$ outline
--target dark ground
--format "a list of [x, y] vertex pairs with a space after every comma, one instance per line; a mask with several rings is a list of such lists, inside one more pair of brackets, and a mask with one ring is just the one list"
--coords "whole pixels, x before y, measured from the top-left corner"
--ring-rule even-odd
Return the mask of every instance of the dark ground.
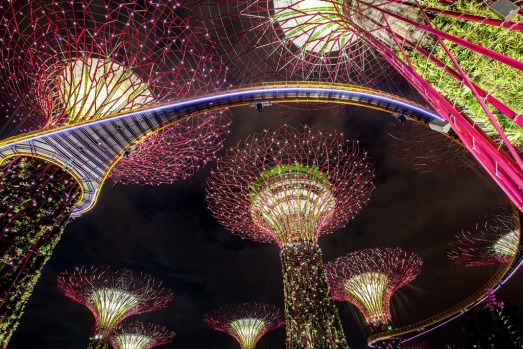
[[[14, 335], [10, 349], [86, 348], [94, 321], [89, 311], [60, 294], [55, 285], [56, 275], [65, 269], [85, 264], [113, 264], [147, 272], [164, 281], [175, 293], [175, 301], [167, 308], [155, 313], [140, 315], [134, 318], [166, 325], [178, 332], [175, 341], [164, 348], [238, 348], [237, 344], [228, 335], [210, 330], [202, 322], [203, 313], [225, 304], [244, 301], [272, 302], [283, 306], [282, 281], [277, 247], [244, 240], [227, 232], [214, 220], [205, 203], [205, 180], [212, 163], [193, 178], [170, 186], [152, 187], [107, 185], [96, 207], [68, 227], [50, 262], [45, 269], [26, 310], [19, 329]], [[285, 116], [281, 113], [273, 114], [268, 108], [262, 115], [248, 108], [236, 109], [229, 146], [252, 132], [284, 123], [297, 124], [301, 122], [345, 131], [352, 139], [358, 139], [367, 150], [376, 169], [376, 189], [368, 205], [359, 216], [344, 229], [320, 239], [325, 262], [351, 251], [373, 247], [397, 246], [419, 253], [425, 263], [422, 273], [411, 285], [404, 288], [392, 300], [397, 325], [410, 323], [435, 314], [453, 305], [480, 288], [494, 271], [494, 267], [468, 268], [451, 264], [446, 258], [447, 245], [454, 235], [482, 219], [488, 211], [507, 203], [504, 196], [487, 176], [469, 171], [452, 172], [445, 175], [421, 174], [403, 164], [399, 148], [391, 146], [391, 134], [398, 129], [388, 126], [391, 117], [376, 111], [353, 107], [343, 116], [332, 116], [332, 108], [317, 112], [315, 116]], [[355, 320], [354, 310], [346, 304], [337, 303], [351, 348], [356, 349], [367, 347], [360, 320]], [[459, 344], [461, 338], [459, 320], [426, 336], [433, 348], [442, 348], [444, 343]], [[523, 274], [519, 273], [507, 283], [498, 298], [522, 303]], [[285, 332], [280, 329], [266, 335], [259, 343], [258, 348], [283, 349]]]

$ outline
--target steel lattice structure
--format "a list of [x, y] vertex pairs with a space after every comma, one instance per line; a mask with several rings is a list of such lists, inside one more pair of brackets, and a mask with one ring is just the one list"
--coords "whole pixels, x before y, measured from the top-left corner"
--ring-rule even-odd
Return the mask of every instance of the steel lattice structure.
[[242, 349], [254, 349], [257, 343], [266, 333], [279, 328], [285, 325], [284, 314], [282, 310], [274, 305], [263, 303], [242, 303], [240, 304], [224, 306], [209, 313], [204, 316], [204, 322], [210, 327], [215, 330], [227, 333], [236, 339]]
[[[325, 1], [299, 1], [277, 0], [273, 1], [219, 0], [201, 7], [201, 17], [209, 32], [209, 36], [220, 44], [220, 52], [227, 60], [228, 65], [233, 72], [232, 78], [243, 83], [263, 81], [286, 80], [302, 80], [351, 83], [374, 87], [385, 85], [384, 80], [392, 71], [390, 65], [373, 52], [372, 48], [351, 31], [343, 21], [338, 19], [339, 4], [332, 4]], [[308, 7], [311, 2], [318, 6]]]
[[173, 297], [172, 292], [163, 286], [161, 282], [148, 275], [126, 269], [107, 266], [90, 266], [77, 268], [61, 273], [57, 279], [58, 287], [64, 295], [76, 302], [89, 308], [95, 317], [95, 333], [91, 344], [91, 348], [107, 348], [110, 334], [118, 324], [126, 318], [134, 314], [154, 311], [166, 307]]
[[156, 185], [174, 182], [191, 176], [208, 162], [215, 160], [215, 153], [222, 148], [225, 137], [229, 132], [229, 128], [231, 121], [231, 116], [228, 110], [217, 112], [205, 113], [192, 117], [185, 121], [177, 123], [166, 129], [150, 136], [129, 150], [129, 154], [123, 157], [111, 171], [108, 177], [113, 181], [125, 184], [141, 184]]
[[360, 310], [372, 332], [382, 330], [393, 322], [390, 311], [390, 304], [391, 298], [395, 291], [414, 280], [421, 271], [422, 261], [416, 254], [406, 252], [399, 248], [374, 248], [350, 253], [326, 264], [326, 272], [335, 299], [353, 304]]
[[373, 188], [373, 170], [365, 160], [366, 155], [359, 147], [357, 142], [349, 141], [334, 132], [311, 131], [306, 125], [295, 128], [286, 125], [273, 132], [266, 131], [252, 135], [245, 140], [242, 145], [228, 150], [225, 156], [218, 160], [217, 170], [213, 171], [208, 181], [208, 196], [209, 207], [218, 221], [234, 233], [256, 241], [276, 243], [280, 246], [284, 280], [287, 338], [287, 347], [313, 347], [338, 348], [347, 346], [335, 306], [330, 295], [317, 240], [320, 235], [334, 231], [358, 214], [369, 199]]
[[175, 333], [163, 326], [135, 321], [129, 323], [125, 322], [117, 326], [110, 338], [110, 343], [114, 349], [149, 349], [170, 343], [175, 339]]
[[[176, 99], [214, 90], [222, 85], [226, 68], [214, 53], [202, 27], [191, 19], [189, 6], [184, 3], [152, 2], [118, 4], [108, 0], [99, 1], [88, 0], [81, 3], [59, 0], [50, 3], [46, 1], [12, 1], [2, 5], [2, 34], [0, 45], [2, 92], [10, 97], [1, 107], [12, 118], [24, 117], [27, 128], [72, 124], [120, 112], [154, 105], [161, 101]], [[27, 108], [23, 113], [21, 107]]]
[[509, 214], [501, 212], [493, 215], [482, 224], [476, 224], [474, 228], [457, 235], [455, 240], [449, 244], [448, 258], [455, 263], [464, 265], [470, 267], [511, 263], [518, 251], [518, 247], [520, 242], [520, 231], [513, 228], [513, 217]]

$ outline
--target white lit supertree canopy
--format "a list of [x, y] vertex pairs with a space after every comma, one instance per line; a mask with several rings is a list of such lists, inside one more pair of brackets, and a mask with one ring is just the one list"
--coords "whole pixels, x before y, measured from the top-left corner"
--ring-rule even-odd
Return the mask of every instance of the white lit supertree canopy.
[[520, 240], [520, 232], [513, 223], [515, 217], [508, 212], [501, 211], [490, 215], [483, 224], [476, 224], [473, 229], [461, 232], [449, 245], [448, 257], [455, 263], [464, 265], [470, 267], [511, 263], [517, 253]]
[[172, 292], [163, 286], [161, 282], [146, 274], [125, 269], [106, 266], [91, 266], [77, 268], [63, 272], [57, 278], [58, 287], [63, 294], [76, 302], [89, 308], [95, 317], [95, 333], [91, 344], [91, 348], [108, 348], [109, 335], [120, 322], [131, 315], [158, 310], [167, 306], [173, 299]]
[[399, 248], [374, 248], [350, 253], [326, 264], [326, 272], [335, 299], [340, 301], [349, 302], [358, 308], [364, 316], [368, 325], [372, 331], [383, 329], [393, 321], [390, 312], [390, 304], [391, 298], [395, 291], [414, 280], [421, 271], [422, 259], [413, 253], [406, 252]]
[[343, 9], [342, 1], [300, 0], [296, 1], [286, 0], [265, 1], [235, 0], [218, 0], [201, 7], [201, 15], [211, 37], [221, 45], [221, 52], [230, 62], [231, 69], [235, 68], [236, 76], [241, 78], [243, 82], [281, 80], [300, 80], [344, 82], [373, 86], [384, 85], [385, 81], [392, 83], [388, 78], [392, 69], [388, 63], [376, 55], [370, 47], [354, 33], [343, 19], [342, 13]]
[[135, 321], [136, 322], [125, 322], [117, 326], [110, 337], [110, 343], [114, 349], [149, 349], [171, 343], [175, 337], [175, 333], [163, 326]]
[[[17, 124], [20, 132], [37, 128], [69, 125], [110, 115], [152, 106], [165, 101], [181, 99], [211, 91], [223, 86], [227, 69], [216, 53], [202, 26], [192, 17], [190, 7], [183, 2], [134, 2], [118, 4], [108, 0], [77, 3], [68, 1], [30, 2], [14, 0], [1, 7], [3, 33], [0, 37], [0, 83], [2, 81], [0, 106], [11, 121], [10, 125]], [[220, 148], [227, 132], [230, 118], [227, 111], [210, 113], [167, 127], [136, 145], [133, 154], [119, 162], [110, 177], [116, 182], [153, 185], [172, 182], [191, 175], [211, 159]]]
[[215, 310], [209, 313], [204, 316], [204, 322], [210, 327], [215, 330], [224, 332], [229, 334], [235, 338], [243, 349], [254, 349], [257, 343], [264, 334], [281, 327], [285, 325], [284, 314], [282, 310], [274, 305], [263, 303], [242, 303], [235, 305], [228, 305]]
[[217, 166], [209, 178], [207, 199], [211, 210], [219, 222], [236, 234], [257, 241], [277, 243], [281, 249], [281, 259], [284, 279], [287, 339], [288, 347], [307, 347], [346, 348], [347, 344], [335, 306], [330, 294], [324, 271], [320, 248], [317, 243], [319, 236], [333, 231], [343, 226], [358, 214], [369, 199], [374, 187], [372, 183], [374, 172], [357, 142], [351, 141], [333, 131], [312, 130], [306, 126], [294, 127], [285, 125], [272, 132], [266, 131], [253, 134], [237, 147], [228, 150], [225, 156], [218, 159]]

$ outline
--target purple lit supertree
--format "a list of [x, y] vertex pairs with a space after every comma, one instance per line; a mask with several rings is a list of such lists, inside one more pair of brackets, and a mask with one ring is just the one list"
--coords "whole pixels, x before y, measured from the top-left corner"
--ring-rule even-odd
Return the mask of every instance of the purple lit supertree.
[[130, 323], [123, 323], [117, 326], [110, 338], [110, 343], [114, 349], [150, 349], [159, 346], [171, 343], [175, 337], [175, 333], [172, 331], [162, 326], [149, 323], [144, 323], [135, 321]]
[[317, 347], [328, 348], [347, 348], [346, 342], [335, 305], [330, 294], [323, 266], [321, 251], [317, 243], [319, 236], [329, 233], [341, 227], [358, 214], [369, 199], [374, 187], [372, 183], [373, 170], [366, 160], [366, 153], [360, 150], [357, 142], [350, 141], [332, 131], [312, 131], [306, 125], [295, 128], [286, 125], [273, 132], [266, 131], [254, 134], [246, 139], [241, 146], [228, 150], [225, 156], [218, 160], [217, 170], [212, 171], [208, 181], [207, 196], [209, 207], [219, 222], [236, 234], [256, 241], [277, 243], [281, 249], [281, 259], [283, 271], [287, 337], [287, 348]]
[[[0, 109], [8, 118], [5, 128], [12, 134], [38, 129], [70, 125], [113, 114], [151, 106], [162, 101], [177, 99], [213, 90], [223, 85], [226, 68], [215, 54], [203, 28], [192, 20], [190, 8], [183, 2], [136, 2], [116, 3], [110, 0], [64, 1], [30, 1], [15, 0], [0, 3]], [[73, 207], [83, 194], [74, 176], [45, 160], [29, 157], [7, 159], [1, 164], [0, 243], [0, 258], [4, 263], [0, 285], [0, 327], [4, 344], [8, 341], [43, 266], [49, 257], [64, 228]], [[186, 177], [207, 162], [221, 146], [229, 119], [228, 114], [213, 112], [208, 119], [200, 117], [168, 127], [149, 140], [142, 140], [135, 154], [115, 166], [117, 171], [112, 177], [115, 182], [156, 184]], [[156, 151], [163, 156], [151, 155]]]
[[483, 224], [476, 224], [473, 229], [466, 231], [462, 231], [449, 245], [448, 258], [455, 263], [471, 267], [510, 263], [517, 254], [520, 240], [520, 232], [513, 224], [514, 217], [506, 212], [500, 212], [487, 218]]
[[89, 348], [108, 348], [110, 335], [117, 325], [126, 318], [132, 315], [162, 309], [173, 300], [172, 292], [163, 286], [161, 282], [148, 275], [126, 269], [107, 266], [91, 266], [78, 268], [63, 272], [57, 278], [58, 287], [63, 294], [74, 301], [89, 308], [95, 317], [94, 335], [91, 339]]
[[220, 44], [221, 54], [228, 59], [228, 64], [233, 71], [232, 76], [244, 83], [250, 82], [284, 80], [299, 80], [344, 82], [376, 86], [384, 84], [385, 80], [392, 82], [387, 76], [393, 71], [389, 64], [374, 53], [371, 47], [348, 29], [350, 29], [336, 14], [340, 8], [339, 4], [334, 5], [323, 1], [300, 0], [296, 1], [278, 0], [271, 1], [227, 0], [217, 0], [210, 4], [205, 3], [200, 12], [204, 23], [208, 28], [209, 36]]
[[462, 173], [463, 171], [478, 170], [480, 166], [451, 130], [446, 134], [434, 131], [430, 129], [414, 123], [410, 123], [405, 125], [394, 125], [389, 134], [391, 137], [391, 145], [398, 148], [402, 153], [401, 157], [409, 167], [422, 173], [442, 174], [440, 175]]
[[225, 135], [229, 133], [231, 118], [229, 109], [218, 112], [206, 113], [192, 117], [186, 121], [178, 123], [147, 138], [132, 149], [127, 157], [122, 158], [109, 174], [109, 178], [113, 181], [125, 184], [140, 184], [155, 185], [174, 182], [192, 175], [207, 163], [215, 159], [215, 153], [222, 148]]
[[227, 333], [236, 339], [240, 345], [241, 349], [254, 349], [257, 343], [266, 333], [281, 327], [285, 325], [284, 314], [281, 309], [271, 304], [259, 303], [243, 303], [241, 304], [224, 306], [204, 316], [204, 322], [210, 327], [215, 330]]
[[[358, 308], [365, 318], [367, 324], [373, 333], [378, 331], [385, 330], [393, 323], [390, 311], [390, 304], [391, 298], [395, 291], [414, 280], [421, 271], [422, 261], [416, 254], [406, 252], [398, 248], [374, 248], [350, 253], [326, 264], [326, 272], [334, 298], [339, 301], [349, 302]], [[376, 345], [380, 348], [394, 348], [398, 341], [393, 339], [380, 342]]]

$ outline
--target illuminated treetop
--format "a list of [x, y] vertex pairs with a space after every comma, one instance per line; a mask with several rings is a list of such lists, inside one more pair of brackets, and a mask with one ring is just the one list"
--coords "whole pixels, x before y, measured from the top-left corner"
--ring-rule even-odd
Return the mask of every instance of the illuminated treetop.
[[169, 183], [189, 177], [210, 161], [215, 160], [215, 153], [222, 148], [224, 139], [230, 133], [231, 113], [227, 110], [218, 112], [206, 113], [194, 116], [185, 121], [177, 123], [161, 131], [154, 134], [132, 148], [127, 156], [122, 158], [110, 172], [109, 177], [112, 181], [127, 184], [138, 184], [157, 185], [165, 183]]
[[449, 259], [458, 264], [462, 264], [466, 266], [477, 266], [492, 265], [502, 263], [510, 263], [517, 253], [520, 239], [520, 231], [513, 224], [513, 216], [507, 213], [500, 213], [494, 215], [485, 221], [484, 225], [478, 224], [471, 230], [465, 231], [455, 237], [457, 238], [450, 243], [448, 255]]
[[162, 326], [149, 323], [144, 323], [135, 321], [130, 323], [123, 323], [117, 326], [110, 338], [111, 345], [116, 349], [149, 349], [169, 343], [173, 341], [175, 337], [175, 333]]
[[350, 141], [334, 131], [311, 130], [306, 125], [295, 128], [286, 125], [273, 132], [266, 130], [248, 137], [243, 144], [229, 150], [218, 162], [208, 181], [207, 199], [210, 207], [218, 221], [233, 232], [250, 239], [266, 242], [275, 242], [282, 246], [288, 242], [305, 240], [315, 242], [319, 236], [336, 230], [359, 213], [363, 206], [367, 202], [374, 187], [371, 181], [374, 173], [369, 163], [365, 161], [366, 153], [360, 150], [357, 142]]
[[161, 282], [146, 274], [125, 269], [106, 266], [90, 266], [77, 268], [63, 272], [57, 278], [58, 286], [62, 293], [71, 299], [89, 308], [95, 317], [96, 323], [95, 328], [105, 335], [124, 319], [130, 315], [158, 310], [166, 307], [173, 297], [172, 292], [164, 287]]
[[374, 248], [350, 253], [326, 264], [326, 271], [334, 298], [340, 301], [350, 302], [361, 311], [369, 325], [376, 327], [386, 325], [392, 321], [390, 311], [390, 300], [395, 291], [415, 279], [421, 270], [422, 260], [416, 254], [406, 252], [398, 248]]
[[385, 81], [390, 82], [391, 66], [375, 54], [358, 36], [344, 20], [342, 0], [325, 1], [319, 0], [285, 0], [263, 1], [239, 0], [218, 0], [201, 7], [203, 22], [207, 27], [210, 37], [216, 40], [220, 46], [220, 51], [234, 72], [233, 77], [238, 76], [237, 71], [241, 71], [240, 75], [243, 82], [283, 80], [303, 80], [344, 82], [370, 86], [385, 85]]
[[87, 0], [80, 2], [57, 0], [50, 2], [13, 0], [2, 4], [0, 8], [2, 34], [0, 38], [0, 80], [2, 84], [1, 92], [8, 98], [2, 108], [10, 115], [29, 123], [27, 127], [35, 127], [69, 124], [146, 106], [174, 98], [181, 98], [221, 86], [224, 81], [225, 68], [213, 51], [204, 30], [191, 21], [190, 7], [181, 2], [129, 2], [119, 3], [109, 0]]
[[285, 324], [283, 311], [274, 305], [262, 303], [241, 303], [243, 304], [225, 306], [205, 315], [204, 322], [212, 329], [228, 333], [236, 339], [240, 345], [242, 349], [254, 349], [256, 344], [263, 335], [268, 332], [283, 326]]

